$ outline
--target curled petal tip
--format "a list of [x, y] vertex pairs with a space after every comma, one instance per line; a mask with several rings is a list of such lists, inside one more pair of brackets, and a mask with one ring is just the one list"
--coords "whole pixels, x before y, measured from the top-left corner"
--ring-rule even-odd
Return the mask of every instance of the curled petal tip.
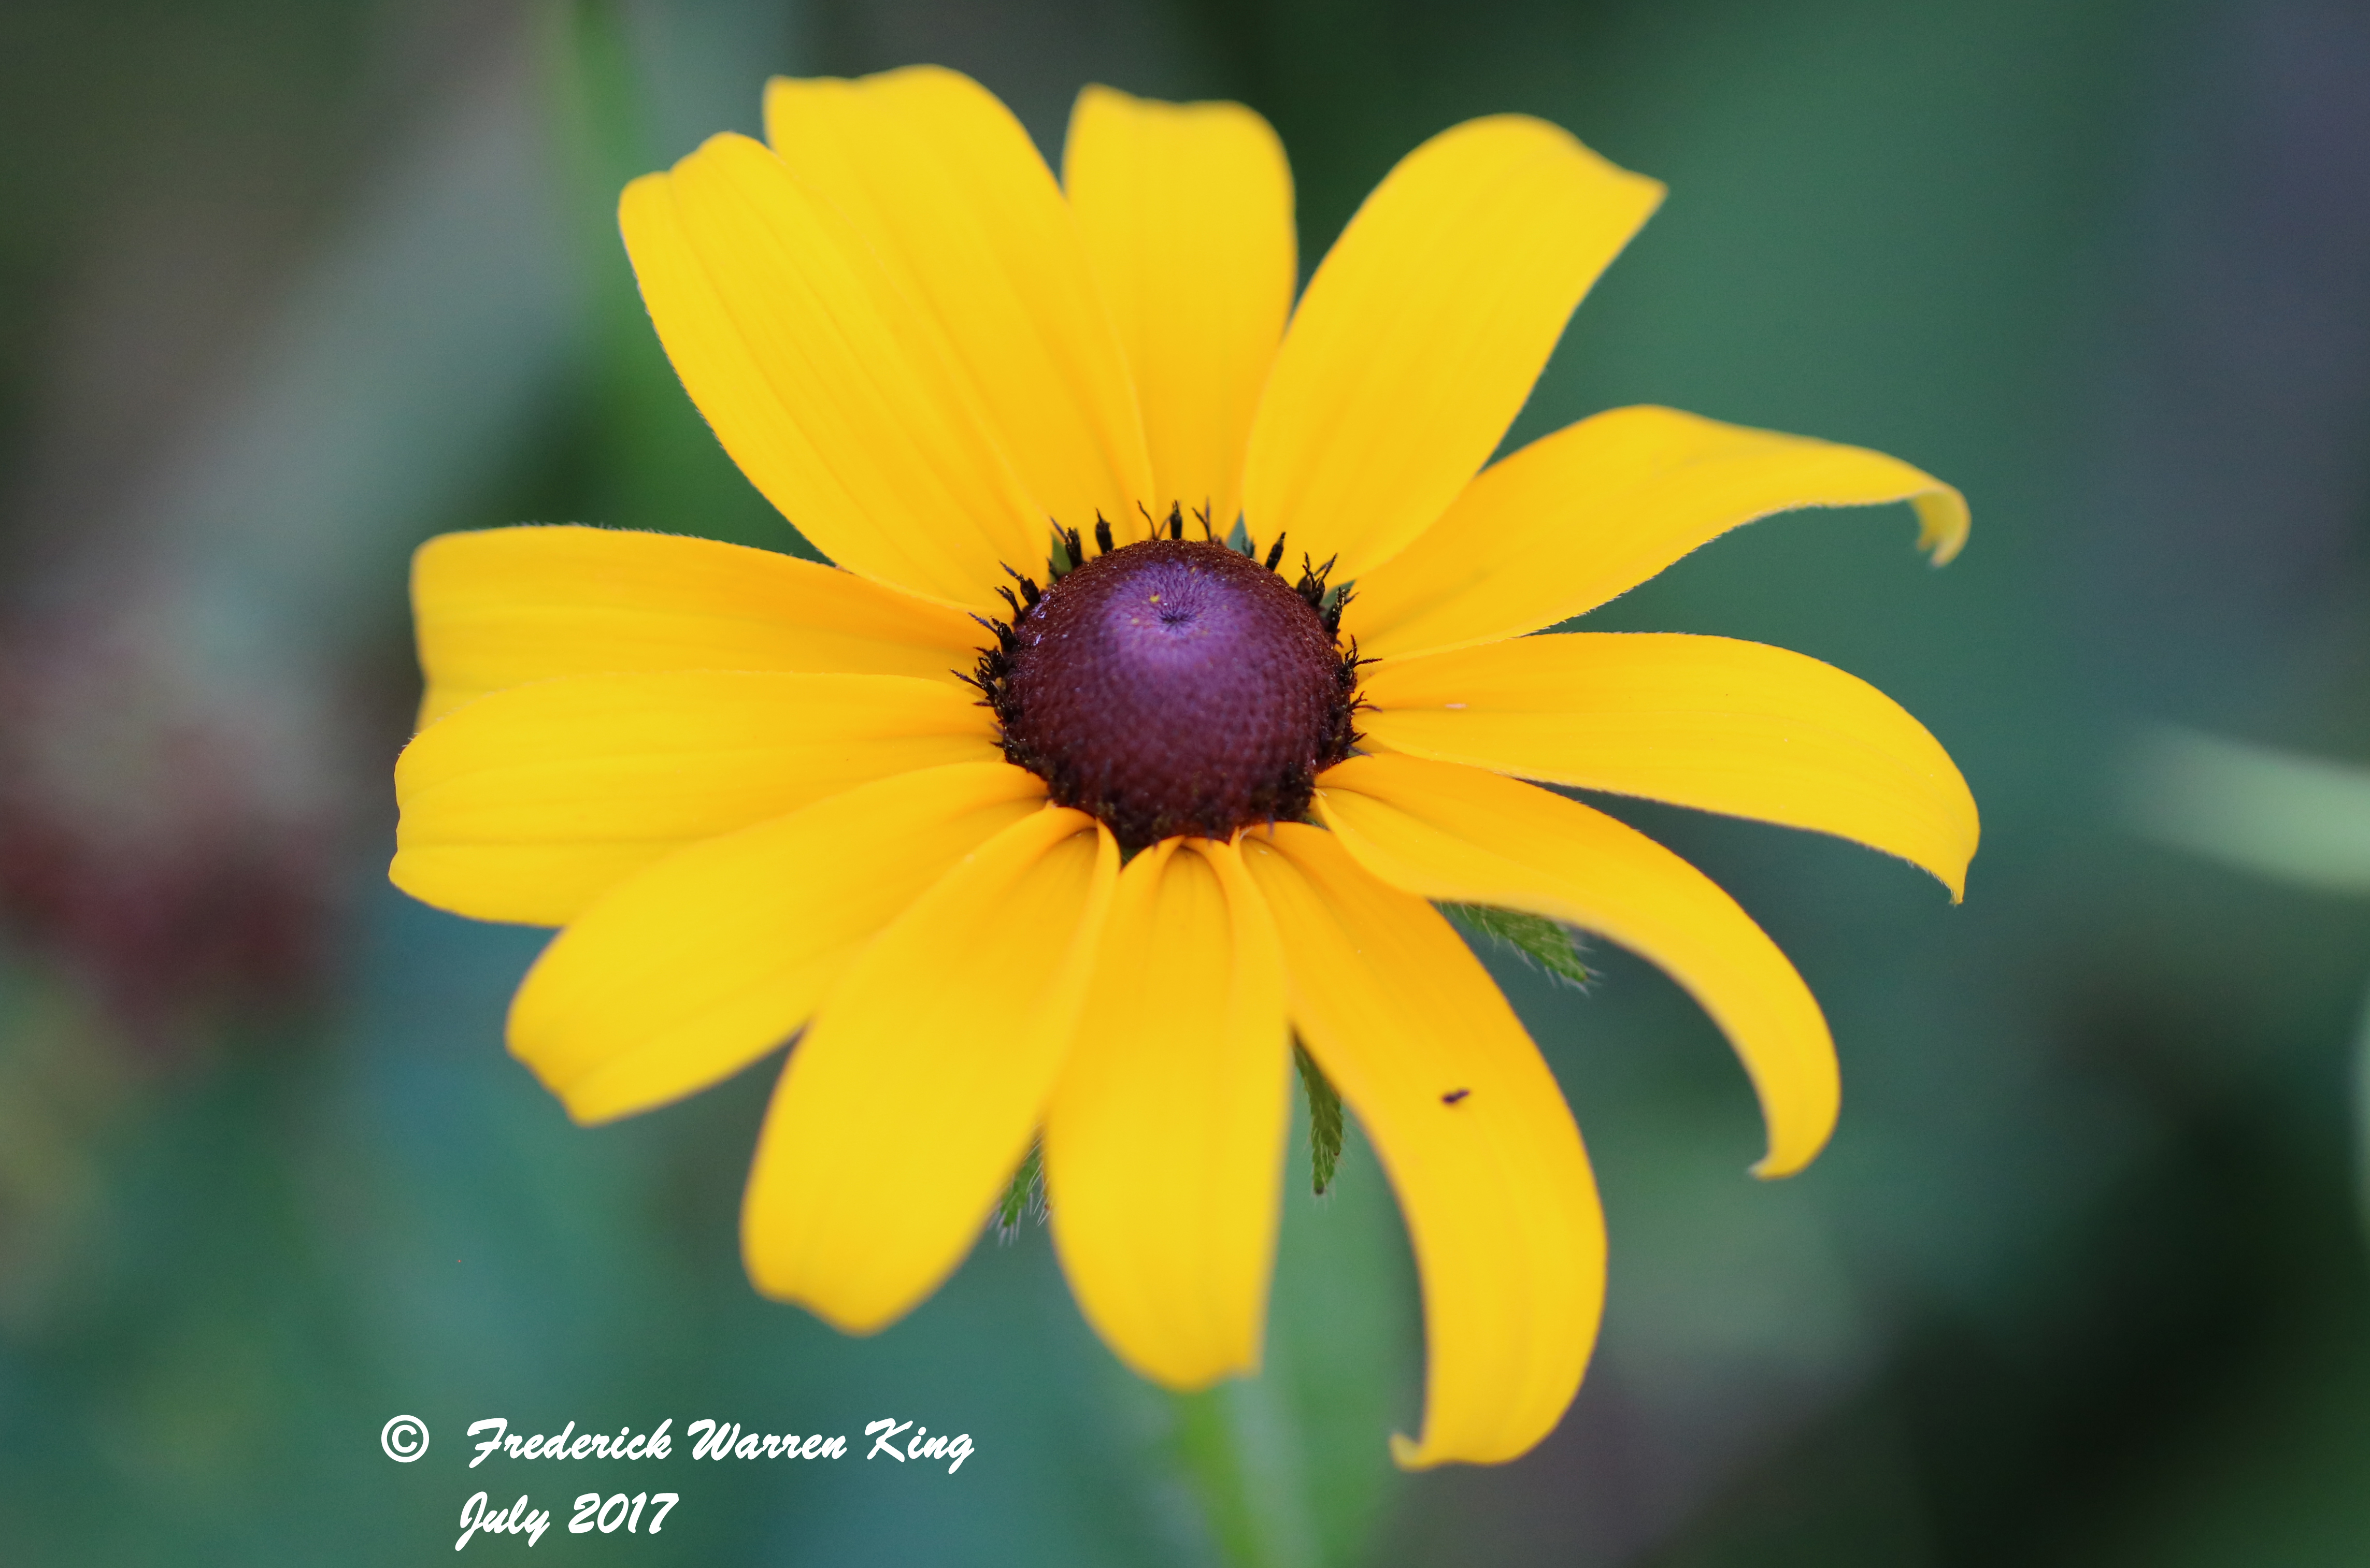
[[1936, 488], [1911, 498], [1920, 522], [1918, 548], [1927, 553], [1934, 567], [1945, 567], [1957, 556], [1966, 542], [1971, 528], [1971, 513], [1963, 496], [1953, 486], [1939, 484]]
[[1831, 1117], [1828, 1127], [1821, 1132], [1816, 1140], [1792, 1149], [1782, 1150], [1773, 1147], [1763, 1158], [1749, 1168], [1749, 1173], [1761, 1181], [1773, 1181], [1799, 1174], [1815, 1161], [1825, 1146], [1834, 1125]]

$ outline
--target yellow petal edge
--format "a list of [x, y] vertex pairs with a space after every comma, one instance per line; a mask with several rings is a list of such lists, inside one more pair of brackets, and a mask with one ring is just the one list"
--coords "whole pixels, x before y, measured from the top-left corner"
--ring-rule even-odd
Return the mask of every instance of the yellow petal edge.
[[1134, 526], [1154, 498], [1135, 392], [1066, 203], [1026, 132], [1005, 106], [972, 79], [939, 66], [910, 66], [855, 80], [775, 78], [764, 102], [768, 142], [798, 177], [847, 217], [926, 323], [962, 377], [1039, 510], [1034, 554], [1008, 557], [1016, 567], [1043, 556], [1043, 526], [1051, 520], [1090, 533], [1097, 511], [1122, 527]]
[[995, 756], [993, 720], [958, 685], [907, 677], [759, 671], [666, 670], [559, 678], [497, 692], [459, 707], [416, 737], [397, 760], [395, 781], [400, 814], [391, 879], [429, 904], [477, 919], [559, 926], [627, 876], [693, 842], [777, 817], [862, 783], [923, 768]]
[[1693, 550], [1731, 529], [1792, 509], [1910, 502], [1920, 520], [1919, 544], [1938, 567], [1956, 556], [1969, 534], [1968, 507], [1958, 490], [1903, 462], [1865, 449], [1731, 425], [1663, 407], [1642, 406], [1605, 411], [1534, 442], [1479, 474], [1440, 521], [1403, 553], [1363, 578], [1342, 624], [1369, 657], [1386, 659], [1459, 647], [1533, 632], [1577, 616], [1645, 581]]
[[686, 390], [743, 475], [833, 562], [869, 578], [966, 611], [992, 609], [999, 563], [1035, 560], [1044, 549], [1045, 523], [926, 316], [899, 290], [866, 241], [829, 201], [796, 178], [773, 153], [743, 136], [717, 135], [668, 171], [638, 178], [621, 197], [620, 224], [643, 298], [660, 338]]
[[1371, 746], [1569, 785], [1605, 790], [1837, 835], [1904, 858], [1936, 876], [1958, 901], [1980, 836], [1976, 804], [1948, 753], [1916, 719], [1874, 687], [1824, 663], [1784, 649], [1733, 639], [1672, 634], [1548, 634], [1391, 662], [1368, 671], [1359, 725]]
[[1601, 934], [1656, 963], [1690, 992], [1726, 1033], [1754, 1085], [1767, 1128], [1768, 1149], [1754, 1171], [1766, 1178], [1791, 1174], [1809, 1163], [1829, 1139], [1840, 1106], [1840, 1081], [1831, 1036], [1820, 1009], [1790, 963], [1730, 897], [1681, 858], [1611, 818], [1542, 789], [1468, 768], [1396, 756], [1346, 761], [1320, 778], [1317, 810], [1348, 853], [1382, 881], [1420, 898], [1496, 906], [1541, 914]]
[[1392, 1454], [1403, 1468], [1513, 1459], [1535, 1446], [1559, 1421], [1580, 1386], [1602, 1312], [1605, 1254], [1601, 1207], [1579, 1134], [1555, 1081], [1490, 978], [1435, 909], [1377, 881], [1345, 853], [1336, 835], [1289, 823], [1243, 839], [1244, 860], [1273, 912], [1283, 945], [1293, 1024], [1374, 1143], [1403, 1210], [1421, 1276], [1427, 1342], [1426, 1402], [1421, 1439], [1393, 1436]]
[[1262, 549], [1282, 532], [1294, 556], [1337, 557], [1335, 581], [1358, 578], [1398, 554], [1440, 516], [1501, 441], [1582, 296], [1662, 200], [1662, 185], [1612, 166], [1557, 126], [1507, 114], [1470, 121], [1438, 135], [1409, 155], [1368, 198], [1315, 274], [1292, 320], [1252, 427], [1246, 475], [1246, 523]]
[[705, 841], [660, 862], [606, 892], [547, 945], [514, 997], [507, 1024], [510, 1047], [580, 1122], [597, 1123], [650, 1108], [714, 1083], [789, 1040], [863, 946], [967, 854], [1042, 806], [1043, 781], [999, 761], [922, 770], [847, 791], [771, 822]]
[[1130, 1368], [1172, 1389], [1189, 1390], [1258, 1370], [1279, 1217], [1290, 1097], [1283, 966], [1272, 921], [1231, 844], [1170, 839], [1134, 856], [1121, 876], [1078, 1040], [1046, 1116], [1043, 1154], [1055, 1243], [1083, 1313]]
[[1166, 104], [1092, 86], [1081, 92], [1070, 119], [1063, 183], [1138, 387], [1153, 471], [1156, 512], [1171, 503], [1208, 512], [1215, 536], [1225, 537], [1240, 509], [1243, 463], [1251, 418], [1283, 332], [1296, 281], [1293, 187], [1282, 145], [1264, 119], [1233, 103]]
[[577, 674], [695, 669], [893, 675], [951, 681], [975, 659], [981, 629], [965, 615], [846, 572], [782, 554], [685, 536], [568, 525], [533, 525], [444, 534], [424, 544], [414, 556], [411, 600], [426, 689], [419, 721], [422, 728], [476, 696], [533, 681]]
[[794, 1050], [768, 1112], [742, 1207], [743, 1261], [761, 1292], [804, 1304], [845, 1332], [868, 1334], [885, 1327], [931, 1293], [965, 1256], [1041, 1122], [1074, 1040], [1119, 867], [1117, 846], [1105, 828], [1077, 811], [1048, 807], [1007, 829], [964, 858], [864, 948], [832, 990]]

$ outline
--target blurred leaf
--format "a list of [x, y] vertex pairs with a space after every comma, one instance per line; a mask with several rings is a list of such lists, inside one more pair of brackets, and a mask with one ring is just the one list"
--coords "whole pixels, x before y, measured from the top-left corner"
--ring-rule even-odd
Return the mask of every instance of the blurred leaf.
[[2357, 895], [2370, 892], [2370, 770], [2165, 726], [2143, 730], [2127, 756], [2123, 795], [2125, 818], [2144, 837], [2269, 877], [2325, 891]]
[[2370, 1006], [2365, 1006], [2363, 1021], [2357, 1027], [2352, 1067], [2353, 1151], [2357, 1206], [2365, 1229], [2370, 1227]]
[[[667, 162], [653, 122], [652, 62], [639, 54], [627, 8], [615, 0], [565, 0], [546, 13], [545, 74], [557, 128], [577, 258], [588, 288], [592, 328], [589, 425], [582, 437], [587, 512], [572, 521], [706, 536], [820, 559], [820, 555], [757, 492], [728, 457], [676, 377], [647, 315], [619, 235], [616, 210], [625, 185]], [[763, 71], [752, 68], [748, 78], [749, 103], [755, 104]]]

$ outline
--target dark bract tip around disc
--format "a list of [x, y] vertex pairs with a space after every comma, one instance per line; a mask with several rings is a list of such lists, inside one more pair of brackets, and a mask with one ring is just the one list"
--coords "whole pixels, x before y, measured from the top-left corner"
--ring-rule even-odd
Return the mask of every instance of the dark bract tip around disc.
[[1046, 778], [1055, 801], [1095, 814], [1131, 852], [1177, 834], [1225, 839], [1239, 828], [1306, 816], [1316, 773], [1347, 752], [1352, 695], [1333, 638], [1309, 601], [1260, 565], [1217, 543], [1151, 540], [1106, 553], [1066, 574], [1016, 622], [1003, 651], [984, 662], [1008, 758]]

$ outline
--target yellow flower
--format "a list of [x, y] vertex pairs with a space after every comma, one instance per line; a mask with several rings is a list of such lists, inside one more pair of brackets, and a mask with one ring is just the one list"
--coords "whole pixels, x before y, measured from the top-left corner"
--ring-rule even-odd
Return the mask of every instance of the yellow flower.
[[[400, 760], [398, 886], [445, 910], [562, 928], [515, 999], [509, 1044], [582, 1122], [628, 1115], [707, 1087], [797, 1036], [762, 1133], [743, 1206], [744, 1258], [756, 1286], [860, 1333], [895, 1321], [955, 1268], [1041, 1132], [1055, 1245], [1084, 1313], [1128, 1365], [1179, 1389], [1256, 1369], [1279, 1209], [1295, 1035], [1357, 1116], [1396, 1187], [1421, 1270], [1430, 1360], [1421, 1437], [1393, 1441], [1406, 1465], [1513, 1458], [1550, 1430], [1575, 1393], [1598, 1324], [1605, 1249], [1597, 1196], [1575, 1125], [1536, 1047], [1433, 899], [1523, 910], [1605, 935], [1668, 969], [1721, 1024], [1751, 1073], [1770, 1132], [1763, 1175], [1799, 1170], [1828, 1138], [1839, 1095], [1829, 1032], [1797, 973], [1736, 904], [1688, 864], [1610, 818], [1522, 779], [1645, 796], [1849, 837], [1921, 864], [1958, 893], [1978, 834], [1973, 803], [1942, 748], [1872, 687], [1803, 656], [1712, 636], [1539, 633], [1611, 599], [1730, 527], [1792, 507], [1912, 501], [1937, 562], [1959, 549], [1967, 511], [1951, 488], [1885, 455], [1637, 406], [1588, 418], [1484, 469], [1579, 300], [1663, 194], [1546, 122], [1507, 115], [1458, 125], [1409, 154], [1366, 201], [1299, 300], [1288, 166], [1269, 126], [1237, 105], [1161, 105], [1092, 87], [1078, 100], [1059, 187], [1007, 111], [963, 76], [922, 67], [857, 81], [775, 81], [765, 99], [770, 147], [727, 134], [624, 193], [621, 223], [645, 302], [685, 385], [743, 473], [841, 568], [685, 537], [552, 526], [446, 536], [415, 567], [426, 726]], [[1239, 514], [1254, 555], [1220, 544]]]

